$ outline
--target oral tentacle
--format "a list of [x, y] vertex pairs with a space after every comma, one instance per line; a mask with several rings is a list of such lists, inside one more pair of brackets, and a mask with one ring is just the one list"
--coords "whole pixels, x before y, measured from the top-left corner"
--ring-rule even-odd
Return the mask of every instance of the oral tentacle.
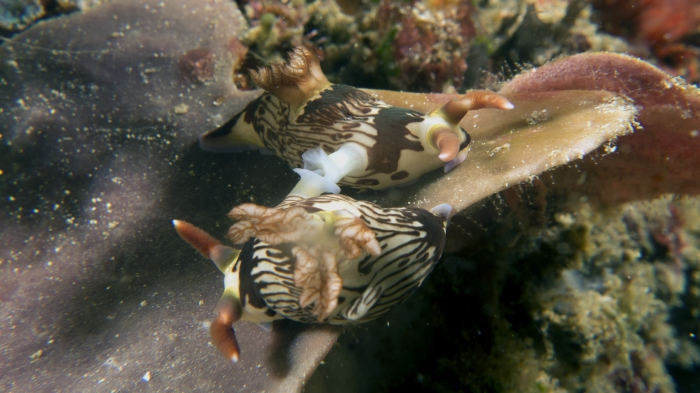
[[217, 317], [210, 325], [210, 332], [213, 344], [225, 357], [235, 363], [237, 362], [240, 356], [240, 348], [232, 324], [241, 319], [243, 310], [239, 300], [232, 294], [226, 292], [225, 291], [216, 308], [218, 312]]

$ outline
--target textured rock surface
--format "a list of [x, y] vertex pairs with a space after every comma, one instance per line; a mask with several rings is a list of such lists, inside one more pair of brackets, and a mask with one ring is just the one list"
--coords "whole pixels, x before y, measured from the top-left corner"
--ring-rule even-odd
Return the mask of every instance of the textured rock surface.
[[291, 391], [300, 389], [337, 337], [340, 330], [278, 323], [270, 335], [251, 323], [237, 327], [244, 357], [238, 365], [229, 364], [209, 343], [208, 325], [222, 288], [218, 270], [189, 248], [172, 229], [171, 218], [183, 218], [209, 229], [227, 227], [225, 214], [233, 205], [252, 200], [274, 206], [295, 183], [280, 163], [254, 155], [216, 156], [199, 151], [196, 136], [229, 118], [257, 93], [236, 92], [230, 76], [242, 53], [238, 37], [247, 25], [232, 1], [185, 1], [124, 1], [111, 3], [82, 14], [76, 14], [41, 23], [0, 46], [0, 120], [1, 128], [0, 161], [0, 391], [188, 391], [241, 390]]

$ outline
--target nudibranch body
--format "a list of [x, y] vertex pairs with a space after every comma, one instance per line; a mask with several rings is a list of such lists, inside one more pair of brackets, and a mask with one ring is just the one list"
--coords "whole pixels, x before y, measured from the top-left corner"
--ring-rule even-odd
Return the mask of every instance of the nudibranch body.
[[225, 246], [202, 230], [182, 221], [174, 221], [177, 232], [206, 257], [214, 261], [224, 274], [225, 291], [217, 307], [217, 317], [211, 326], [212, 340], [225, 356], [236, 361], [240, 353], [232, 323], [241, 319], [265, 325], [275, 320], [285, 318], [307, 323], [324, 322], [334, 324], [360, 323], [379, 317], [403, 301], [419, 286], [435, 265], [443, 251], [447, 221], [451, 209], [450, 205], [440, 205], [430, 211], [413, 207], [385, 209], [368, 202], [357, 201], [343, 195], [324, 195], [306, 199], [292, 195], [276, 208], [268, 208], [252, 204], [244, 204], [233, 209], [228, 216], [240, 221], [229, 229], [228, 237], [235, 244], [244, 244], [241, 250]]
[[330, 83], [322, 72], [317, 57], [305, 48], [298, 48], [290, 54], [289, 64], [280, 64], [250, 72], [253, 80], [266, 91], [226, 124], [200, 137], [200, 144], [205, 150], [220, 151], [250, 147], [266, 148], [287, 162], [301, 177], [300, 183], [290, 195], [315, 196], [323, 192], [339, 193], [338, 184], [356, 187], [380, 189], [409, 182], [443, 165], [446, 171], [465, 160], [470, 137], [458, 124], [468, 110], [484, 108], [511, 109], [513, 105], [504, 97], [489, 91], [474, 91], [447, 103], [444, 107], [429, 114], [389, 105], [354, 87]]

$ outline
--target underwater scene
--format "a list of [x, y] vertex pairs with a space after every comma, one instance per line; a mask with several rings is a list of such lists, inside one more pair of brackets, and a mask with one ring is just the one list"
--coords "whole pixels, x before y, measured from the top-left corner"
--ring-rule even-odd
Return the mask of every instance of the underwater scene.
[[699, 0], [0, 0], [0, 392], [482, 392], [700, 392], [700, 21]]

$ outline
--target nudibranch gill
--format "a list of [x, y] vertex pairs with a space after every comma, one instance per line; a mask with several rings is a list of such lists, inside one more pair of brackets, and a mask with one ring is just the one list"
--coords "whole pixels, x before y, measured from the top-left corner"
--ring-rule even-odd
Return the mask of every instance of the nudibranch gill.
[[216, 308], [217, 318], [212, 322], [210, 330], [213, 342], [223, 355], [235, 362], [241, 353], [232, 324], [239, 320], [256, 322], [269, 330], [271, 321], [285, 318], [306, 323], [328, 323], [338, 325], [363, 322], [379, 317], [407, 298], [422, 282], [431, 271], [442, 254], [451, 206], [447, 204], [440, 205], [429, 211], [416, 207], [386, 208], [340, 195], [329, 194], [311, 198], [289, 196], [275, 209], [248, 203], [235, 207], [228, 216], [239, 221], [229, 229], [228, 238], [235, 244], [242, 244], [241, 250], [226, 246], [202, 230], [184, 221], [173, 221], [180, 236], [207, 258], [212, 260], [224, 274], [224, 292]]
[[488, 91], [473, 91], [450, 101], [441, 108], [429, 114], [389, 105], [359, 89], [350, 86], [330, 83], [321, 70], [318, 58], [306, 48], [300, 47], [291, 52], [288, 64], [276, 64], [250, 72], [255, 83], [267, 91], [224, 125], [199, 137], [202, 149], [213, 151], [229, 151], [256, 147], [270, 150], [294, 168], [301, 177], [301, 181], [290, 194], [308, 197], [327, 193], [339, 193], [338, 184], [355, 187], [380, 189], [409, 182], [443, 165], [447, 172], [466, 158], [470, 135], [458, 125], [468, 111], [483, 108], [512, 109], [513, 105], [504, 96]]

